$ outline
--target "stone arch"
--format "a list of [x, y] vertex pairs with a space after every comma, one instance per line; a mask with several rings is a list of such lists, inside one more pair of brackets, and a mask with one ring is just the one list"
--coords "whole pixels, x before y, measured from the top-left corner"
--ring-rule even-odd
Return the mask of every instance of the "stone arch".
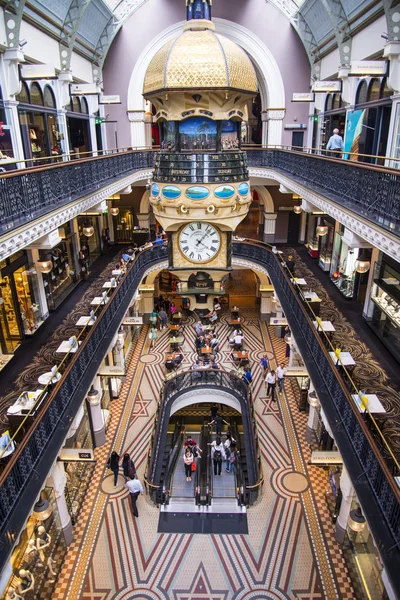
[[267, 188], [263, 186], [252, 186], [252, 190], [253, 188], [257, 193], [259, 197], [262, 201], [264, 208], [264, 213], [274, 213], [275, 211], [274, 203], [271, 195]]
[[143, 193], [140, 203], [140, 213], [142, 214], [147, 213], [149, 212], [150, 204], [149, 199], [150, 201], [150, 192], [151, 191], [147, 190]]
[[[261, 95], [263, 109], [285, 107], [285, 90], [282, 76], [276, 60], [266, 45], [249, 30], [241, 25], [225, 19], [214, 18], [217, 33], [220, 33], [235, 42], [245, 50], [251, 59], [256, 71]], [[131, 137], [133, 146], [146, 146], [145, 118], [145, 101], [142, 95], [145, 75], [150, 62], [159, 49], [170, 40], [175, 38], [182, 32], [183, 20], [166, 29], [150, 41], [137, 60], [130, 77], [127, 95], [127, 107], [131, 125]], [[281, 144], [282, 120], [279, 120], [280, 131], [274, 130], [273, 144]]]

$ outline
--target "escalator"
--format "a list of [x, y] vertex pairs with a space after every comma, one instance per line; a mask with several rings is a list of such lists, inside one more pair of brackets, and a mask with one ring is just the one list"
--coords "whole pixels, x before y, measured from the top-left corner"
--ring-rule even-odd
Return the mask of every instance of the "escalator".
[[168, 468], [163, 478], [164, 482], [164, 501], [161, 505], [158, 532], [169, 533], [202, 533], [206, 534], [229, 533], [248, 533], [246, 507], [239, 506], [236, 494], [236, 474], [225, 472], [225, 460], [222, 465], [221, 476], [214, 476], [211, 448], [208, 444], [211, 440], [210, 430], [206, 422], [200, 424], [190, 423], [190, 417], [186, 417], [185, 426], [185, 437], [190, 434], [202, 450], [202, 454], [196, 460], [197, 467], [192, 476], [192, 481], [187, 482], [184, 467], [183, 456], [184, 452], [183, 435], [175, 436], [175, 446], [169, 450]]

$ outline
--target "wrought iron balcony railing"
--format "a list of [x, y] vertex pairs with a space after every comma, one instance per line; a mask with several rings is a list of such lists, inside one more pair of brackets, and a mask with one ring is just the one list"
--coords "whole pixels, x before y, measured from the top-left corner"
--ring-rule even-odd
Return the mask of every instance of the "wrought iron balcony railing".
[[343, 207], [391, 232], [397, 236], [400, 236], [400, 171], [382, 166], [372, 165], [356, 162], [332, 159], [328, 157], [311, 154], [268, 148], [269, 149], [247, 150], [247, 162], [250, 167], [264, 167], [278, 171], [299, 183]]
[[128, 151], [122, 153], [83, 159], [14, 171], [0, 175], [0, 235], [29, 222], [97, 190], [124, 177], [137, 170], [152, 168], [154, 163], [154, 153], [149, 151]]
[[[273, 148], [247, 149], [247, 166], [244, 158], [241, 176], [230, 174], [241, 180], [245, 175], [248, 166], [270, 168], [285, 175], [358, 215], [398, 236], [400, 235], [400, 171], [387, 167], [334, 159], [322, 156]], [[154, 168], [155, 151], [139, 150], [77, 160], [0, 174], [0, 235], [78, 199], [126, 176], [134, 170]], [[164, 153], [158, 157], [157, 173], [161, 175]], [[207, 176], [215, 177], [209, 163]], [[191, 175], [187, 181], [197, 180], [197, 175]], [[178, 182], [182, 175], [175, 174]], [[236, 153], [224, 153], [233, 157]], [[219, 176], [229, 178], [228, 174]]]

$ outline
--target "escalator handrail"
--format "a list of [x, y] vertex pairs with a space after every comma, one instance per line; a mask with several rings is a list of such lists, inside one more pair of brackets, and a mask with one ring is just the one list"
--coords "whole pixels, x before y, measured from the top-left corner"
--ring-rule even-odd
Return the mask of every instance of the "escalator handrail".
[[[246, 484], [241, 463], [238, 459], [234, 465], [235, 487], [237, 494], [236, 494], [239, 505], [243, 506], [249, 504], [246, 495]], [[233, 437], [236, 442], [236, 448], [240, 455], [240, 451], [239, 434], [236, 422], [233, 418], [231, 421], [231, 430], [233, 430]]]
[[[199, 460], [197, 460], [196, 467], [197, 465], [196, 472], [195, 498], [196, 505], [200, 505], [201, 493], [201, 477], [203, 457], [203, 452], [201, 451], [198, 456]], [[204, 427], [203, 427], [200, 434], [198, 447], [202, 450], [203, 448], [204, 436]]]
[[175, 445], [171, 449], [169, 456], [168, 466], [164, 480], [163, 485], [167, 493], [167, 497], [169, 498], [171, 491], [171, 484], [172, 474], [174, 473], [178, 459], [182, 452], [183, 443], [184, 435], [184, 430], [182, 427], [181, 430], [180, 435]]

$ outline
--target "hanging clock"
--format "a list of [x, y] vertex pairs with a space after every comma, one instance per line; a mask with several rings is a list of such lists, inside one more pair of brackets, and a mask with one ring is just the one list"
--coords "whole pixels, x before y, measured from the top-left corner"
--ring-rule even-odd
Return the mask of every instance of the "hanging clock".
[[189, 261], [197, 263], [204, 263], [213, 259], [219, 253], [221, 246], [221, 236], [218, 230], [211, 224], [204, 222], [193, 222], [183, 227], [178, 235], [178, 242], [180, 251]]

